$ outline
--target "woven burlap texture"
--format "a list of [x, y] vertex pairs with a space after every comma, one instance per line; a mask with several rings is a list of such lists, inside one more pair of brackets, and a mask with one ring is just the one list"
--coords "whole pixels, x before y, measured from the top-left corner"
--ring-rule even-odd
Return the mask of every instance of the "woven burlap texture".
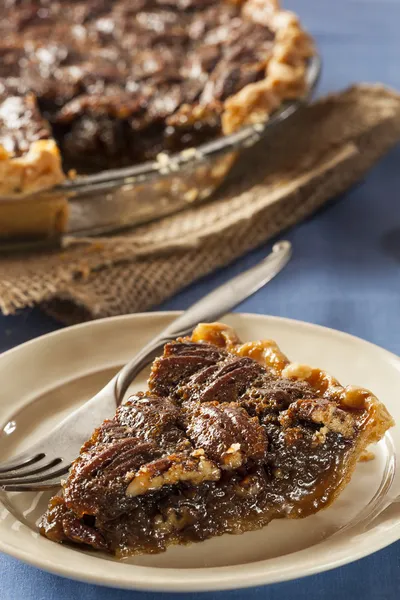
[[303, 109], [278, 128], [267, 138], [241, 156], [227, 181], [210, 202], [116, 236], [74, 242], [62, 250], [23, 255], [19, 254], [4, 256], [0, 261], [0, 307], [4, 314], [11, 314], [22, 308], [40, 304], [66, 322], [146, 310], [169, 297], [198, 278], [230, 262], [308, 216], [361, 178], [379, 157], [400, 139], [400, 95], [379, 85], [357, 85], [344, 92], [329, 96]]

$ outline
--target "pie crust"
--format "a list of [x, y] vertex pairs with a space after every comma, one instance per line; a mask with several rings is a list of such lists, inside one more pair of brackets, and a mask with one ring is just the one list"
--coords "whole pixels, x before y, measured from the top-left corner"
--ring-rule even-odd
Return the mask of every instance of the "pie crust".
[[0, 196], [18, 196], [39, 191], [50, 188], [64, 180], [59, 150], [55, 141], [51, 136], [51, 130], [49, 125], [40, 113], [36, 98], [33, 94], [29, 93], [24, 96], [15, 96], [9, 95], [0, 100]]
[[271, 56], [268, 60], [265, 71], [265, 78], [258, 82], [247, 85], [240, 91], [226, 100], [222, 117], [223, 133], [229, 134], [234, 132], [244, 125], [258, 123], [265, 121], [273, 111], [277, 109], [283, 101], [303, 96], [306, 91], [306, 78], [307, 60], [315, 54], [315, 46], [310, 36], [303, 29], [297, 16], [292, 12], [280, 9], [278, 0], [242, 0], [243, 6], [243, 13], [256, 22], [266, 26], [275, 33], [275, 38]]
[[47, 237], [62, 233], [66, 228], [68, 216], [68, 203], [66, 197], [59, 192], [51, 191], [53, 187], [64, 180], [60, 154], [55, 140], [51, 138], [51, 129], [39, 111], [36, 99], [31, 93], [24, 96], [7, 96], [0, 104], [0, 238], [25, 238], [35, 236]]

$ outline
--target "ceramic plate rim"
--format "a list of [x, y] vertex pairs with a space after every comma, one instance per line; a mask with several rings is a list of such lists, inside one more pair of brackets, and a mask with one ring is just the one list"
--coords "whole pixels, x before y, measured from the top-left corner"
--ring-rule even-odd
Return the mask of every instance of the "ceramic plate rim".
[[[52, 573], [76, 580], [104, 586], [147, 591], [180, 592], [193, 592], [234, 589], [282, 582], [323, 572], [355, 561], [388, 546], [400, 539], [400, 517], [394, 526], [383, 534], [373, 529], [362, 534], [363, 543], [358, 542], [357, 549], [353, 547], [351, 555], [346, 551], [346, 541], [342, 542], [331, 557], [302, 567], [300, 573], [298, 566], [274, 566], [272, 570], [262, 570], [265, 563], [279, 563], [283, 557], [262, 560], [247, 564], [221, 567], [180, 569], [140, 566], [124, 563], [112, 563], [118, 573], [104, 575], [101, 568], [76, 572], [70, 564], [60, 565], [48, 559], [32, 556], [19, 547], [6, 543], [0, 537], [0, 551], [24, 562]], [[35, 338], [0, 354], [0, 361], [23, 348], [42, 343], [45, 338], [61, 337], [110, 323], [125, 320], [129, 321], [175, 317], [183, 311], [155, 311], [153, 312], [108, 317], [63, 328]], [[400, 371], [400, 357], [389, 351], [373, 343], [348, 333], [320, 325], [278, 316], [239, 312], [229, 314], [230, 318], [260, 320], [265, 323], [272, 321], [294, 327], [314, 330], [368, 346], [382, 354], [387, 361], [397, 363]], [[101, 564], [95, 555], [85, 554], [85, 563]], [[38, 538], [38, 543], [53, 543], [43, 538]], [[317, 545], [327, 544], [328, 539]]]

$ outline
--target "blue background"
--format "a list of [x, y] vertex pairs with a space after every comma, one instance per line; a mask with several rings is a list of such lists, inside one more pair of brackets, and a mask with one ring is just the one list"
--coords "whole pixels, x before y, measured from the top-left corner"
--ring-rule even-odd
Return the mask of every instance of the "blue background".
[[[312, 218], [291, 230], [286, 237], [293, 242], [294, 256], [290, 264], [278, 278], [239, 308], [243, 311], [285, 316], [322, 324], [355, 334], [400, 354], [399, 316], [400, 312], [400, 146], [394, 149], [373, 169], [365, 180]], [[400, 90], [400, 0], [287, 0], [285, 5], [300, 13], [304, 23], [316, 38], [324, 61], [324, 69], [319, 94], [342, 88], [356, 81], [380, 81]], [[365, 600], [398, 600], [400, 596], [400, 541], [377, 554], [331, 572], [292, 582], [247, 590], [202, 594], [187, 594], [179, 596], [185, 600], [197, 598], [224, 600], [268, 598], [272, 600], [313, 600], [361, 597]], [[155, 600], [172, 599], [174, 595], [142, 593], [108, 589], [70, 581], [42, 572], [1, 554], [0, 559], [0, 600], [40, 600], [44, 599], [71, 600], [77, 598], [104, 600]], [[37, 310], [31, 310], [14, 317], [0, 317], [0, 351], [6, 350], [29, 339], [56, 329], [62, 326]], [[269, 251], [269, 245], [247, 255], [230, 267], [205, 278], [156, 309], [183, 309], [217, 285], [256, 262]]]

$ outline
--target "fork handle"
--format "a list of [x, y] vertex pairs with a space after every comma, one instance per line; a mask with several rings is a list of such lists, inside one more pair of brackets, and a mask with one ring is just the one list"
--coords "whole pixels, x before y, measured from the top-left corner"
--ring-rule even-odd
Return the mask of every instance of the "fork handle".
[[271, 253], [258, 264], [233, 278], [204, 297], [179, 316], [156, 337], [147, 344], [119, 373], [116, 380], [116, 396], [117, 404], [120, 404], [127, 389], [139, 372], [160, 353], [165, 343], [177, 338], [189, 335], [199, 322], [211, 322], [226, 314], [265, 285], [279, 273], [288, 262], [291, 256], [291, 244], [287, 241], [281, 241], [274, 245]]

